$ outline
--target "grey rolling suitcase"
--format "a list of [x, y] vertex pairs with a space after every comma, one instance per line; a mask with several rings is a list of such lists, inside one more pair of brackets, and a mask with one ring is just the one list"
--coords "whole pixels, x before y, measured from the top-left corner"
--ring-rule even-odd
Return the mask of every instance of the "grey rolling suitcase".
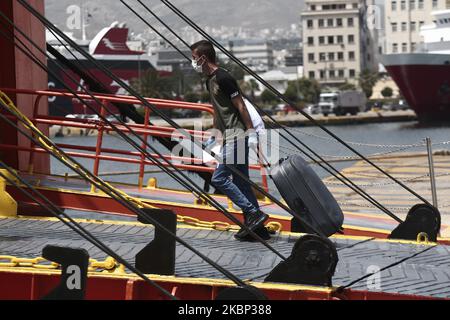
[[[344, 219], [343, 213], [336, 200], [315, 172], [301, 156], [295, 155], [289, 157], [278, 164], [272, 167], [271, 174], [273, 180], [277, 188], [289, 207], [300, 216], [302, 220], [308, 223], [328, 237], [342, 230], [342, 226]], [[310, 233], [315, 233], [304, 226], [302, 231]]]

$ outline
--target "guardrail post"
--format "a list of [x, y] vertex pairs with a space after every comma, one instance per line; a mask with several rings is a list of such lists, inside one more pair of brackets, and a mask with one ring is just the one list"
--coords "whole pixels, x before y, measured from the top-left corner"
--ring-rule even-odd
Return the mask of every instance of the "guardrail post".
[[433, 156], [431, 139], [428, 137], [424, 140], [426, 140], [428, 157], [429, 169], [430, 181], [431, 185], [432, 201], [435, 208], [438, 208], [438, 204], [437, 193], [435, 177], [434, 166]]
[[[95, 157], [94, 163], [93, 174], [98, 177], [99, 172], [100, 158], [102, 146], [104, 129], [104, 123], [102, 123], [102, 124], [98, 126], [98, 130], [96, 146]], [[105, 116], [105, 110], [104, 105], [109, 102], [102, 100], [101, 103], [101, 108], [100, 113], [104, 118]], [[95, 192], [95, 190], [96, 190], [94, 185], [91, 185], [91, 192]], [[85, 129], [88, 130], [90, 129]]]
[[[145, 142], [147, 142], [148, 138], [149, 122], [150, 113], [149, 108], [145, 108], [144, 121], [144, 128], [145, 130], [143, 134], [143, 138], [144, 142], [143, 143], [142, 141], [141, 147], [145, 150], [147, 150], [147, 145]], [[141, 188], [143, 187], [143, 183], [145, 171], [145, 163], [146, 159], [144, 154], [142, 153], [141, 152], [140, 161], [140, 165], [138, 183], [138, 187]]]
[[[33, 108], [33, 117], [32, 122], [35, 124], [33, 125], [37, 125], [37, 123], [35, 121], [38, 115], [39, 106], [41, 99], [42, 95], [38, 95], [35, 100], [35, 102]], [[34, 168], [34, 163], [35, 153], [33, 149], [30, 152], [29, 158], [28, 171], [29, 174], [33, 174]], [[30, 142], [30, 147], [33, 148], [37, 146], [31, 141]]]

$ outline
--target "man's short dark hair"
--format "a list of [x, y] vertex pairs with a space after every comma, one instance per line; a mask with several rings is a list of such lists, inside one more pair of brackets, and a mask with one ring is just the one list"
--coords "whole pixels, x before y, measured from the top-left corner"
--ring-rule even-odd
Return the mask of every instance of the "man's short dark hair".
[[213, 46], [209, 41], [205, 40], [201, 40], [191, 45], [190, 49], [193, 51], [195, 50], [199, 56], [203, 56], [203, 55], [207, 58], [209, 62], [215, 63], [216, 61], [216, 54], [215, 50]]

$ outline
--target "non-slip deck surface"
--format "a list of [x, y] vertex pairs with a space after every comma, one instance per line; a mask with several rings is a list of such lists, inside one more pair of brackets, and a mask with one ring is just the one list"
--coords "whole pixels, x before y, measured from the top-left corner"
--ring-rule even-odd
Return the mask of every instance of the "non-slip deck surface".
[[[338, 250], [339, 262], [333, 280], [333, 286], [346, 285], [370, 272], [398, 263], [393, 267], [380, 272], [379, 286], [373, 285], [373, 281], [366, 279], [351, 286], [356, 289], [438, 297], [450, 297], [450, 246], [433, 246], [388, 242], [365, 238], [358, 239], [331, 238]], [[263, 281], [266, 275], [280, 262], [280, 258], [259, 243], [240, 242], [235, 240], [232, 232], [183, 228], [178, 228], [177, 232], [179, 236], [211, 259], [243, 279], [253, 279], [257, 281]], [[44, 246], [50, 244], [86, 249], [92, 258], [103, 260], [108, 256], [58, 221], [6, 218], [1, 218], [0, 223], [0, 255], [11, 255], [21, 257], [40, 257]], [[153, 239], [154, 230], [152, 226], [140, 225], [84, 222], [80, 224], [132, 264], [136, 254]], [[224, 279], [223, 275], [183, 246], [177, 244], [176, 259], [176, 275], [181, 277], [212, 278]], [[284, 255], [288, 257], [298, 236], [277, 235], [267, 242]]]
[[[121, 190], [132, 196], [147, 200], [159, 202], [169, 202], [179, 205], [192, 205], [196, 198], [192, 193], [186, 192], [182, 192], [164, 189], [151, 189], [139, 188], [128, 185], [112, 183]], [[91, 188], [90, 184], [78, 179], [72, 178], [67, 179], [57, 176], [31, 175], [23, 173], [22, 178], [39, 189], [43, 187], [55, 190], [67, 190], [75, 192], [89, 192]], [[374, 214], [370, 216], [359, 213], [346, 212], [345, 217], [344, 224], [353, 227], [359, 227], [372, 228], [391, 231], [398, 225], [396, 221], [386, 216], [382, 216], [379, 214]], [[288, 216], [288, 213], [275, 204], [268, 204], [260, 201], [260, 206], [265, 213], [272, 215]], [[216, 201], [226, 208], [228, 204], [227, 198], [219, 196], [212, 196]], [[446, 226], [442, 226], [442, 232], [446, 230]]]

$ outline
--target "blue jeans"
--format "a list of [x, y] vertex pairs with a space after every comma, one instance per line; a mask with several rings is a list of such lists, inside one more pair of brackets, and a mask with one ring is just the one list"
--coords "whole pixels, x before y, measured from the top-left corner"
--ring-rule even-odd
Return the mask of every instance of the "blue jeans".
[[224, 193], [235, 204], [243, 211], [244, 215], [245, 215], [259, 211], [259, 204], [249, 182], [248, 182], [232, 171], [230, 168], [234, 168], [240, 172], [246, 177], [249, 178], [249, 166], [248, 161], [249, 151], [246, 137], [245, 141], [241, 139], [224, 145], [222, 155], [223, 161], [219, 164], [212, 177], [211, 184]]

